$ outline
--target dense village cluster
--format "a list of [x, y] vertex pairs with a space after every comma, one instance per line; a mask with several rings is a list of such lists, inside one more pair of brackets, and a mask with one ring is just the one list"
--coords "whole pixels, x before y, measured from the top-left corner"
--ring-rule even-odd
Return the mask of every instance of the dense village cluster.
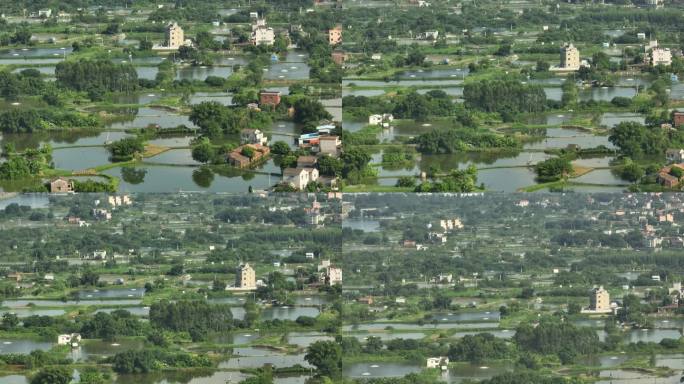
[[213, 382], [324, 383], [427, 382], [543, 383], [554, 380], [588, 383], [606, 380], [678, 381], [681, 375], [684, 302], [681, 267], [683, 200], [676, 194], [330, 194], [234, 194], [25, 195], [7, 196], [0, 210], [0, 224], [7, 235], [0, 238], [3, 301], [0, 328], [0, 359], [15, 366], [0, 376], [0, 383], [74, 381], [113, 382]]

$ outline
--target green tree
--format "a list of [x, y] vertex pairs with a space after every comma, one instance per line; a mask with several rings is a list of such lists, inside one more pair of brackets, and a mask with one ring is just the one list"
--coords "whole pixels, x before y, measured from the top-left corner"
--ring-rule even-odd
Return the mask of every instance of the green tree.
[[144, 151], [144, 144], [141, 139], [134, 137], [126, 137], [112, 143], [106, 146], [110, 153], [113, 161], [127, 161], [133, 158], [137, 154], [142, 154]]
[[319, 101], [305, 97], [297, 100], [294, 104], [295, 113], [293, 119], [296, 122], [302, 124], [317, 124], [320, 120], [333, 118], [324, 108], [324, 107]]
[[193, 145], [192, 150], [192, 158], [197, 161], [203, 163], [207, 163], [213, 161], [214, 157], [216, 156], [216, 152], [209, 139], [207, 138], [201, 138], [197, 144]]
[[65, 367], [56, 366], [54, 367], [47, 367], [42, 369], [31, 379], [30, 384], [66, 384], [70, 383], [72, 379], [72, 375], [70, 370]]
[[337, 377], [341, 374], [342, 364], [342, 351], [340, 345], [333, 341], [316, 341], [309, 346], [305, 355], [305, 360], [309, 363], [317, 368], [319, 376]]
[[286, 142], [282, 141], [275, 141], [271, 146], [271, 153], [278, 155], [286, 155], [290, 153], [290, 147]]

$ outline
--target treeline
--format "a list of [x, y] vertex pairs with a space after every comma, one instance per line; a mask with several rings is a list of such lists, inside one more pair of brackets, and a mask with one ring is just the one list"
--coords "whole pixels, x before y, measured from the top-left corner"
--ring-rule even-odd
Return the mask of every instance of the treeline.
[[245, 108], [234, 108], [226, 106], [214, 101], [193, 105], [189, 118], [192, 123], [200, 127], [202, 134], [210, 137], [225, 134], [232, 134], [239, 133], [241, 129], [248, 128], [257, 128], [262, 129], [268, 126], [271, 122], [270, 116], [266, 113], [263, 113]]
[[306, 224], [306, 215], [303, 209], [298, 209], [287, 211], [278, 211], [272, 212], [262, 208], [245, 209], [227, 208], [215, 214], [216, 219], [224, 222], [228, 222], [232, 224], [242, 224], [254, 222], [282, 225], [289, 224], [301, 225]]
[[134, 316], [129, 312], [125, 310], [116, 310], [109, 313], [101, 312], [97, 313], [91, 318], [83, 322], [81, 326], [80, 332], [84, 338], [95, 339], [112, 340], [121, 336], [138, 336], [143, 334], [143, 325], [138, 318]]
[[594, 266], [603, 267], [628, 266], [636, 265], [647, 266], [655, 266], [668, 269], [678, 269], [684, 267], [684, 258], [682, 258], [680, 253], [652, 253], [646, 254], [632, 253], [606, 254], [598, 256], [586, 256], [588, 257], [577, 265], [580, 269], [591, 268]]
[[583, 355], [591, 355], [597, 353], [600, 349], [600, 344], [598, 336], [594, 329], [590, 328], [578, 327], [570, 323], [553, 320], [546, 320], [541, 322], [536, 326], [529, 324], [522, 324], [516, 329], [516, 333], [513, 340], [523, 350], [544, 355], [557, 355], [563, 364], [571, 362], [576, 358]]
[[511, 351], [506, 340], [495, 336], [489, 333], [482, 333], [474, 335], [467, 335], [460, 339], [455, 343], [450, 346], [448, 355], [451, 360], [458, 361], [469, 361], [474, 363], [478, 363], [487, 360], [493, 360], [504, 359], [510, 357]]
[[100, 120], [93, 115], [82, 114], [75, 112], [60, 110], [36, 109], [10, 109], [0, 113], [0, 130], [4, 133], [31, 133], [49, 129], [68, 128], [93, 128], [100, 126]]
[[467, 83], [464, 87], [463, 96], [467, 107], [480, 110], [487, 112], [496, 112], [501, 114], [534, 113], [542, 112], [546, 106], [546, 95], [542, 87], [538, 85], [523, 84], [519, 81], [513, 80], [481, 80], [483, 81]]
[[61, 62], [56, 66], [55, 73], [56, 78], [59, 84], [65, 87], [79, 91], [123, 92], [129, 93], [136, 89], [138, 85], [138, 77], [134, 67], [130, 63], [124, 64], [119, 64], [106, 60], [81, 60], [79, 61], [65, 61]]
[[277, 230], [270, 230], [255, 232], [251, 232], [244, 235], [241, 239], [241, 241], [258, 242], [266, 241], [273, 242], [285, 242], [289, 241], [302, 242], [308, 242], [334, 244], [339, 244], [341, 237], [341, 230], [337, 229], [325, 229], [312, 231], [310, 230], [288, 229], [281, 228]]
[[429, 181], [425, 181], [415, 187], [415, 192], [472, 192], [477, 190], [477, 169], [472, 165], [464, 170], [453, 170], [445, 176], [431, 182]]
[[30, 69], [25, 69], [18, 73], [12, 73], [8, 71], [0, 71], [0, 96], [1, 96], [8, 100], [14, 100], [20, 95], [40, 95], [44, 94], [47, 87], [46, 81], [45, 83], [41, 77], [41, 73], [37, 69], [29, 68]]
[[561, 156], [548, 159], [535, 164], [534, 169], [537, 175], [536, 180], [542, 182], [547, 182], [556, 181], [568, 176], [573, 172], [573, 166], [568, 156]]
[[[448, 94], [442, 90], [438, 89], [428, 91], [424, 94], [418, 93], [414, 88], [405, 93], [401, 93], [392, 98], [378, 97], [372, 97], [348, 95], [343, 98], [342, 103], [345, 113], [351, 113], [355, 118], [364, 119], [370, 115], [391, 112], [396, 118], [411, 119], [419, 121], [423, 121], [430, 117], [435, 117], [456, 116], [463, 112], [462, 107], [454, 104]], [[470, 124], [466, 123], [462, 125], [470, 126]]]
[[160, 370], [164, 367], [183, 368], [188, 368], [211, 367], [212, 363], [208, 356], [183, 352], [174, 352], [157, 349], [146, 349], [142, 350], [131, 350], [118, 353], [107, 360], [114, 365], [112, 367], [115, 372], [123, 374], [140, 373], [146, 373]]
[[619, 148], [621, 153], [632, 158], [637, 158], [650, 155], [655, 155], [662, 156], [667, 148], [672, 147], [681, 146], [684, 142], [684, 132], [676, 130], [664, 130], [646, 126], [636, 122], [622, 122], [611, 129], [609, 141]]
[[39, 149], [26, 149], [22, 155], [13, 154], [9, 155], [6, 161], [0, 163], [0, 179], [9, 180], [19, 180], [39, 175], [43, 169], [50, 167], [52, 150], [48, 145]]
[[641, 248], [644, 244], [644, 239], [642, 234], [637, 231], [633, 231], [626, 234], [605, 234], [598, 231], [587, 230], [583, 231], [567, 232], [555, 235], [551, 238], [551, 242], [564, 246], [584, 246], [591, 245], [615, 248]]
[[158, 327], [175, 331], [189, 331], [194, 330], [202, 332], [211, 331], [220, 332], [232, 329], [232, 322], [233, 318], [230, 306], [222, 304], [211, 304], [204, 301], [189, 301], [183, 300], [173, 303], [166, 300], [163, 300], [152, 305], [150, 309], [149, 319], [151, 324]]
[[142, 155], [144, 148], [144, 143], [139, 137], [125, 137], [106, 146], [111, 155], [111, 160], [117, 162], [130, 160], [137, 155]]
[[482, 149], [490, 149], [517, 148], [521, 145], [519, 140], [511, 136], [502, 135], [487, 131], [477, 131], [469, 129], [438, 129], [420, 135], [414, 140], [417, 145], [418, 152], [429, 154], [452, 153]]

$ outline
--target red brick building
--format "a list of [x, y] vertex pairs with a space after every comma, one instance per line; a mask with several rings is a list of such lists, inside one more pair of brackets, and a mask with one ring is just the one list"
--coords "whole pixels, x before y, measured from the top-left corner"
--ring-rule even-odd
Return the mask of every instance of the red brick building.
[[684, 112], [680, 112], [676, 111], [678, 112], [674, 112], [674, 119], [673, 117], [675, 127], [679, 127], [684, 125]]
[[281, 100], [281, 96], [279, 91], [261, 91], [259, 95], [260, 103], [261, 106], [265, 105], [276, 106], [280, 104]]
[[331, 55], [331, 58], [334, 63], [338, 65], [343, 65], [347, 58], [347, 56], [345, 52], [339, 51], [333, 51]]
[[[246, 144], [236, 148], [231, 152], [227, 156], [227, 160], [230, 165], [239, 168], [246, 168], [257, 162], [261, 159], [269, 155], [270, 151], [270, 148], [266, 146], [258, 144]], [[243, 154], [243, 148], [249, 147], [252, 151], [251, 158]]]

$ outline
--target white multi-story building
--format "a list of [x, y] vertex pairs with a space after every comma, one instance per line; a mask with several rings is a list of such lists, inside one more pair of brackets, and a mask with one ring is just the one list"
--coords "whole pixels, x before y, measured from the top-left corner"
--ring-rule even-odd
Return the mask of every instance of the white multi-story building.
[[669, 48], [653, 48], [648, 56], [649, 60], [649, 64], [652, 66], [662, 65], [666, 66], [670, 66], [672, 63], [672, 54]]
[[580, 66], [580, 55], [578, 50], [572, 43], [566, 44], [561, 48], [560, 63], [560, 69], [567, 70], [578, 70]]
[[236, 272], [236, 282], [235, 284], [236, 288], [245, 289], [256, 289], [256, 283], [255, 272], [253, 268], [247, 263], [239, 266]]
[[340, 284], [342, 284], [342, 270], [343, 269], [331, 266], [327, 268], [325, 280], [326, 284], [330, 286]]
[[183, 45], [185, 41], [184, 32], [182, 28], [175, 22], [167, 25], [165, 33], [166, 41], [166, 47], [173, 49], [177, 49]]
[[283, 182], [287, 183], [293, 187], [300, 190], [304, 190], [309, 182], [318, 180], [319, 174], [318, 169], [314, 168], [302, 167], [295, 168], [286, 168], [283, 172]]
[[252, 29], [251, 40], [252, 44], [257, 46], [260, 45], [272, 46], [275, 41], [275, 33], [273, 28], [267, 26], [265, 19], [258, 19], [256, 23], [252, 25]]

